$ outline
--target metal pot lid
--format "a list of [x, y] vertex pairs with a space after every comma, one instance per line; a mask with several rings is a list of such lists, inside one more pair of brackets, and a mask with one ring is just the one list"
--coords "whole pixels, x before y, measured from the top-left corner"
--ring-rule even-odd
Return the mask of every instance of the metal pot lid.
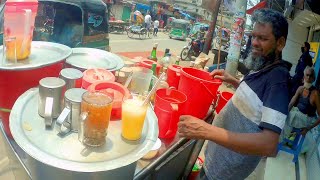
[[19, 61], [15, 64], [7, 64], [3, 62], [5, 62], [3, 52], [3, 46], [0, 46], [0, 70], [15, 70], [13, 71], [22, 70], [28, 70], [35, 69], [43, 67], [48, 66], [55, 63], [65, 61], [67, 57], [71, 55], [72, 51], [73, 50], [69, 47], [61, 44], [56, 43], [41, 41], [33, 41], [31, 47], [31, 54], [27, 59], [20, 61]]
[[154, 112], [151, 108], [148, 109], [141, 139], [138, 141], [133, 142], [125, 141], [121, 135], [121, 121], [110, 121], [108, 130], [107, 141], [104, 146], [96, 148], [87, 148], [78, 141], [78, 133], [72, 133], [64, 137], [58, 136], [56, 130], [46, 130], [44, 119], [38, 115], [38, 100], [39, 92], [38, 88], [32, 88], [20, 96], [14, 105], [10, 115], [10, 128], [13, 136], [18, 145], [28, 154], [37, 160], [43, 163], [57, 168], [79, 172], [93, 172], [113, 170], [130, 164], [137, 161], [150, 151], [156, 142], [158, 135], [158, 129], [157, 118]]
[[72, 55], [68, 58], [67, 57], [66, 63], [77, 68], [84, 70], [94, 68], [101, 68], [109, 70], [118, 70], [119, 66], [121, 70], [124, 65], [124, 63], [122, 59], [118, 56], [112, 53], [103, 50], [91, 48], [73, 48], [72, 51], [73, 51]]

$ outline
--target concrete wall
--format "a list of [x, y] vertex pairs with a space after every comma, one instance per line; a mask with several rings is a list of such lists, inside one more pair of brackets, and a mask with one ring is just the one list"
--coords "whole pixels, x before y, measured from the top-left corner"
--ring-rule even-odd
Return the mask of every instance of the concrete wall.
[[306, 40], [307, 42], [308, 36], [308, 29], [292, 22], [289, 20], [288, 19], [289, 25], [289, 29], [288, 36], [287, 40], [286, 45], [283, 51], [283, 59], [292, 63], [293, 65], [291, 71], [292, 76], [293, 74], [296, 66], [300, 56], [301, 56], [301, 47]]

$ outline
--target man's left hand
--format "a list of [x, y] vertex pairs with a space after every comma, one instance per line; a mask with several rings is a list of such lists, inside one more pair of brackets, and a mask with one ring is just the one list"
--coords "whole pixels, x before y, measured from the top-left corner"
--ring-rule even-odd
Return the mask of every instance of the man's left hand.
[[207, 134], [209, 130], [208, 127], [210, 127], [210, 125], [204, 121], [195, 117], [188, 115], [184, 115], [180, 117], [180, 121], [178, 124], [178, 133], [180, 137], [185, 137], [189, 139], [205, 139]]

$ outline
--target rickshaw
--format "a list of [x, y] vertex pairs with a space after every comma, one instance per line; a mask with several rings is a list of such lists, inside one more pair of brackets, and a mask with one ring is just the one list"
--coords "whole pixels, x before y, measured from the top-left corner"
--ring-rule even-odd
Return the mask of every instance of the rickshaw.
[[[39, 2], [38, 11], [35, 22], [33, 40], [38, 41], [46, 41], [60, 43], [68, 46], [72, 48], [77, 47], [88, 47], [109, 50], [108, 29], [108, 14], [107, 5], [100, 0], [89, 0], [91, 1], [83, 0], [38, 0]], [[3, 9], [1, 12], [1, 17], [3, 20]]]
[[148, 33], [147, 29], [144, 26], [144, 17], [140, 11], [136, 10], [134, 13], [135, 17], [136, 16], [135, 20], [136, 19], [133, 25], [129, 26], [127, 30], [127, 34], [129, 38], [133, 38], [133, 37], [135, 34], [139, 36], [140, 39], [144, 39], [148, 36], [150, 38], [151, 38], [150, 33], [151, 35], [151, 30], [150, 28]]
[[175, 39], [186, 40], [189, 34], [188, 33], [188, 28], [190, 28], [190, 22], [186, 20], [180, 19], [175, 19], [172, 21], [172, 25], [171, 30], [169, 36], [171, 40], [171, 38]]
[[174, 17], [169, 17], [167, 21], [167, 23], [165, 27], [164, 28], [164, 32], [165, 34], [169, 33], [171, 29], [172, 23], [173, 20], [177, 18]]
[[208, 31], [209, 27], [209, 25], [204, 23], [200, 23], [199, 22], [195, 23], [190, 32], [190, 34], [194, 34], [199, 31], [200, 31], [200, 28], [203, 27], [205, 28], [205, 31]]

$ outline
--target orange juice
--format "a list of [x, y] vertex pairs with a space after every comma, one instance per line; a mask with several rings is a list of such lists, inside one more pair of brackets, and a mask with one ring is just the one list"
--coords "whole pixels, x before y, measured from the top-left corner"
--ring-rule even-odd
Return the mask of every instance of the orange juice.
[[124, 101], [122, 105], [122, 135], [125, 139], [130, 140], [137, 140], [141, 138], [142, 131], [147, 110], [148, 105], [143, 106], [141, 105], [143, 101], [138, 99], [129, 99], [125, 101]]
[[86, 145], [93, 146], [99, 146], [105, 143], [106, 141], [107, 130], [109, 123], [111, 114], [112, 106], [112, 98], [104, 94], [95, 92], [93, 93], [88, 92], [83, 95], [81, 105], [81, 112], [86, 112], [89, 114], [85, 122], [84, 120], [84, 138], [83, 140]]
[[19, 60], [23, 60], [29, 57], [29, 56], [31, 52], [31, 39], [26, 40], [24, 46], [23, 50], [22, 47], [23, 40], [21, 37], [20, 39], [18, 39], [10, 41], [5, 41], [6, 51], [6, 59], [10, 61], [14, 61], [15, 59]]

